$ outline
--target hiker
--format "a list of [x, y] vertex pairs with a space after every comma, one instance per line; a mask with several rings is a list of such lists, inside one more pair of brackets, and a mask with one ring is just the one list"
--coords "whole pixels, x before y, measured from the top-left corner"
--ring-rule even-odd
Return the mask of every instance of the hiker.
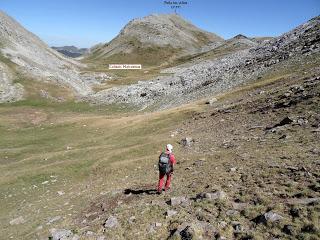
[[162, 188], [164, 181], [165, 176], [166, 176], [165, 191], [169, 190], [170, 188], [170, 184], [172, 176], [173, 171], [173, 167], [176, 162], [174, 155], [172, 152], [173, 151], [173, 147], [171, 144], [167, 144], [166, 147], [166, 151], [161, 153], [161, 154], [159, 157], [159, 175], [158, 190], [157, 188], [158, 194], [161, 194], [162, 192]]

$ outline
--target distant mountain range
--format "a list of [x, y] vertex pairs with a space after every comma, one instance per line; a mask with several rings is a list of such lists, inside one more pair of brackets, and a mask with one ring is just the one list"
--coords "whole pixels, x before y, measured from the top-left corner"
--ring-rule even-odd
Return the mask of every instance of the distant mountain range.
[[52, 50], [53, 49], [65, 55], [66, 56], [73, 58], [79, 57], [86, 53], [89, 50], [86, 48], [78, 48], [74, 46], [66, 46], [58, 47], [52, 46]]

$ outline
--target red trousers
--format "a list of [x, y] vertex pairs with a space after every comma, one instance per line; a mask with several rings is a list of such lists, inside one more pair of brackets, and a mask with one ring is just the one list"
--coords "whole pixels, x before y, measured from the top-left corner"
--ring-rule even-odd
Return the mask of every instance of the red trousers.
[[172, 173], [164, 174], [159, 173], [158, 191], [159, 192], [163, 191], [162, 190], [163, 185], [164, 181], [164, 177], [166, 176], [165, 190], [169, 189], [170, 188], [170, 184], [172, 176]]

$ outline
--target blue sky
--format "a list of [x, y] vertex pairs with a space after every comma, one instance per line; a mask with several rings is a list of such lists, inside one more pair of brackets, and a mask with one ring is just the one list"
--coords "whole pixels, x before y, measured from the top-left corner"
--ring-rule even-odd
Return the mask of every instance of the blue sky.
[[[160, 0], [49, 0], [0, 0], [0, 8], [19, 22], [30, 31], [34, 33], [51, 46], [72, 45], [80, 47], [89, 47], [100, 42], [107, 42], [117, 35], [123, 26], [131, 19], [148, 15], [152, 13], [173, 13], [172, 9]], [[213, 32], [227, 39], [240, 33], [250, 36], [277, 36], [320, 14], [320, 0], [267, 0], [263, 1], [255, 0], [184, 0], [189, 3], [178, 10], [178, 13], [199, 27], [208, 31]]]

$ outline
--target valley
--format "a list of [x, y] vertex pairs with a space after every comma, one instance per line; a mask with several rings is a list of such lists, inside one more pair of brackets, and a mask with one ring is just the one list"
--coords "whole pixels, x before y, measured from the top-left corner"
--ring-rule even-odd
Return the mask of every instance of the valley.
[[[320, 239], [319, 219], [320, 215], [320, 164], [319, 160], [320, 114], [320, 31], [320, 17], [316, 17], [278, 37], [250, 38], [240, 34], [226, 41], [217, 35], [203, 31], [175, 14], [157, 14], [130, 21], [111, 42], [95, 46], [78, 59], [71, 59], [56, 52], [2, 11], [0, 17], [0, 102], [0, 222], [1, 228], [0, 239], [74, 239], [243, 239]], [[171, 191], [156, 195], [158, 176], [158, 157], [167, 143], [172, 143], [178, 163], [175, 167]], [[142, 70], [107, 70], [108, 63], [124, 63], [143, 63]]]

